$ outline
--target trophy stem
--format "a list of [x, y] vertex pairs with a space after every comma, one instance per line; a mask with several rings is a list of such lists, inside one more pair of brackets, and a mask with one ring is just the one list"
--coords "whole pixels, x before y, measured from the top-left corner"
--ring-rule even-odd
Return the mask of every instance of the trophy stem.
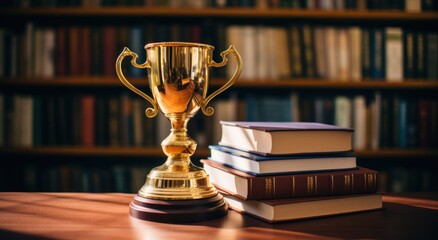
[[166, 117], [168, 117], [170, 121], [171, 125], [171, 129], [170, 134], [167, 138], [163, 140], [162, 145], [163, 152], [165, 153], [168, 158], [165, 165], [172, 166], [172, 171], [181, 172], [188, 172], [190, 164], [191, 164], [190, 157], [195, 152], [197, 145], [196, 141], [189, 137], [187, 131], [187, 125], [190, 118], [185, 114], [167, 114]]
[[171, 123], [171, 129], [170, 134], [162, 143], [162, 149], [168, 158], [164, 164], [155, 168], [148, 174], [145, 185], [139, 190], [139, 195], [148, 199], [165, 200], [184, 200], [209, 198], [217, 195], [217, 191], [210, 182], [207, 173], [201, 168], [196, 166], [191, 163], [190, 157], [195, 152], [197, 144], [196, 141], [189, 137], [187, 133], [187, 124], [189, 119], [186, 114], [166, 114]]

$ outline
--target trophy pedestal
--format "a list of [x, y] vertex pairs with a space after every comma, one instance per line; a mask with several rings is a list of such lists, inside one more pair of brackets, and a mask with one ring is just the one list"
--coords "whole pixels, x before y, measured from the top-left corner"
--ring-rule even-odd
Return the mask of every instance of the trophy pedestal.
[[184, 223], [202, 221], [225, 216], [227, 213], [227, 204], [224, 200], [221, 194], [218, 193], [217, 195], [209, 198], [190, 200], [157, 200], [145, 198], [135, 194], [133, 201], [130, 204], [129, 212], [131, 216], [140, 219], [158, 222], [175, 223]]

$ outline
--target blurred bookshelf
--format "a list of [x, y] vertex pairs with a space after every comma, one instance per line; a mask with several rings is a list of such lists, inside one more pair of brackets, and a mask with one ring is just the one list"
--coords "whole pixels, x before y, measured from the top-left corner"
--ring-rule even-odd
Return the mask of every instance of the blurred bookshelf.
[[[435, 1], [393, 1], [261, 1], [73, 1], [69, 7], [59, 1], [49, 1], [45, 5], [30, 1], [1, 1], [0, 18], [0, 157], [6, 164], [0, 175], [0, 180], [16, 179], [17, 184], [0, 184], [0, 190], [29, 191], [109, 191], [134, 192], [144, 180], [148, 168], [165, 161], [159, 142], [168, 134], [166, 118], [146, 119], [144, 112], [147, 104], [128, 91], [115, 76], [114, 62], [125, 45], [145, 59], [144, 43], [162, 41], [192, 41], [214, 45], [214, 59], [219, 59], [219, 53], [233, 43], [243, 58], [245, 67], [241, 77], [230, 90], [211, 102], [217, 113], [212, 117], [197, 116], [189, 122], [190, 135], [199, 143], [193, 159], [195, 163], [209, 156], [208, 145], [217, 143], [220, 132], [218, 120], [279, 121], [316, 121], [356, 128], [355, 151], [362, 166], [370, 166], [382, 173], [381, 191], [437, 191], [434, 161], [438, 159], [437, 100], [438, 33], [436, 29], [438, 14]], [[126, 63], [125, 69], [132, 84], [148, 92], [147, 72], [133, 72]], [[217, 89], [226, 82], [228, 69], [212, 69], [211, 89]], [[49, 182], [64, 182], [57, 185]]]

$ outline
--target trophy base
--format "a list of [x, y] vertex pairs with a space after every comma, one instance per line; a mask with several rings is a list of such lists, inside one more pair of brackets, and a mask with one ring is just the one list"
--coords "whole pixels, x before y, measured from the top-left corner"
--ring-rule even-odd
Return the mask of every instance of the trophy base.
[[171, 223], [182, 223], [197, 222], [222, 217], [227, 214], [228, 205], [224, 200], [222, 195], [218, 193], [217, 195], [209, 198], [190, 200], [155, 200], [142, 197], [137, 194], [135, 195], [133, 200], [130, 204], [130, 208], [129, 212], [132, 217], [149, 221]]

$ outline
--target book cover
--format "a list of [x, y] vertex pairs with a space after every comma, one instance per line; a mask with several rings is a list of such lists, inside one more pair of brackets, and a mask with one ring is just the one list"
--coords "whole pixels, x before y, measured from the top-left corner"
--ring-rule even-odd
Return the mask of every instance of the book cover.
[[[144, 31], [142, 27], [140, 26], [135, 26], [129, 29], [129, 48], [138, 55], [137, 63], [141, 63], [139, 62], [144, 62], [146, 55], [144, 48]], [[131, 66], [129, 70], [132, 77], [143, 77], [145, 74], [145, 70]]]
[[342, 127], [349, 128], [353, 127], [352, 126], [352, 103], [350, 98], [346, 96], [338, 95], [340, 96], [335, 97], [334, 104], [335, 125]]
[[248, 152], [233, 148], [216, 145], [211, 145], [209, 146], [211, 153], [210, 159], [214, 161], [228, 166], [237, 169], [247, 172], [254, 175], [267, 175], [282, 174], [296, 172], [323, 171], [345, 169], [352, 169], [357, 167], [355, 156], [350, 153], [342, 154], [334, 154], [318, 155], [314, 154], [308, 155], [271, 155], [267, 156]]
[[43, 30], [43, 47], [40, 60], [42, 63], [41, 76], [46, 78], [50, 78], [54, 76], [55, 74], [55, 64], [54, 60], [55, 42], [56, 42], [55, 35], [55, 30], [51, 28], [48, 28]]
[[68, 39], [69, 37], [69, 69], [68, 74], [71, 75], [79, 75], [81, 70], [80, 67], [81, 63], [79, 62], [81, 61], [80, 54], [80, 47], [81, 49], [80, 42], [80, 28], [77, 26], [73, 26], [69, 28]]
[[271, 223], [288, 221], [320, 217], [359, 212], [382, 209], [382, 196], [378, 194], [351, 195], [324, 197], [302, 198], [276, 200], [250, 201], [245, 201], [222, 191], [225, 200], [229, 203], [230, 208], [238, 212], [246, 214]]
[[34, 112], [33, 105], [33, 97], [28, 95], [24, 96], [21, 96], [20, 98], [21, 103], [20, 110], [20, 116], [19, 116], [21, 119], [19, 129], [20, 127], [19, 145], [22, 147], [32, 147], [33, 145], [33, 110]]
[[362, 28], [361, 39], [361, 68], [362, 78], [370, 78], [371, 76], [371, 61], [370, 44], [371, 38], [370, 34], [371, 30], [367, 28]]
[[435, 66], [438, 66], [438, 34], [436, 33], [428, 33], [427, 36], [427, 56], [426, 65], [427, 71], [426, 78], [432, 80], [437, 81], [438, 79], [438, 67]]
[[106, 96], [98, 95], [95, 98], [95, 133], [95, 144], [98, 146], [107, 146], [109, 145], [110, 137], [110, 129], [109, 124], [110, 120], [109, 107], [109, 100]]
[[360, 81], [362, 77], [361, 70], [362, 63], [361, 60], [361, 51], [362, 39], [361, 37], [362, 31], [360, 27], [352, 27], [348, 28], [348, 45], [349, 73], [349, 78], [353, 81]]
[[132, 146], [133, 144], [133, 114], [132, 101], [128, 94], [127, 93], [123, 93], [120, 100], [121, 107], [120, 124], [120, 135], [121, 139], [120, 145], [123, 146]]
[[313, 28], [309, 25], [303, 25], [302, 29], [303, 49], [303, 55], [302, 53], [303, 59], [302, 58], [304, 74], [307, 77], [315, 77], [316, 75], [315, 64], [316, 66], [315, 59], [315, 49], [314, 47], [315, 43], [314, 34]]
[[95, 117], [95, 97], [90, 95], [85, 95], [80, 98], [81, 104], [81, 143], [82, 145], [87, 147], [94, 146], [95, 142], [95, 123], [94, 125]]
[[408, 116], [408, 102], [406, 98], [400, 98], [398, 106], [398, 120], [397, 118], [398, 124], [398, 129], [395, 131], [398, 131], [398, 146], [396, 147], [402, 148], [406, 148], [408, 145], [408, 122], [407, 124]]
[[377, 192], [378, 182], [378, 172], [373, 170], [361, 167], [355, 169], [319, 172], [316, 171], [304, 173], [286, 173], [278, 175], [262, 176], [260, 175], [256, 176], [224, 165], [211, 160], [202, 159], [201, 162], [212, 183], [219, 188], [227, 191], [240, 198], [247, 200], [279, 199], [315, 196], [343, 195], [348, 194], [371, 193]]
[[102, 56], [103, 68], [103, 75], [108, 76], [115, 76], [115, 69], [114, 64], [116, 61], [117, 56], [116, 55], [117, 42], [116, 41], [117, 35], [117, 31], [115, 26], [105, 26], [102, 31], [103, 50], [102, 52], [103, 58]]
[[385, 40], [386, 62], [386, 80], [389, 82], [401, 82], [403, 79], [403, 44], [402, 40], [403, 36], [402, 28], [386, 28], [385, 31], [386, 36]]
[[413, 79], [415, 76], [415, 45], [415, 40], [414, 33], [412, 30], [408, 29], [403, 32], [403, 64], [404, 78], [407, 79]]
[[[41, 27], [37, 27], [36, 29], [35, 27], [34, 38], [34, 48], [33, 63], [34, 61], [33, 68], [33, 77], [42, 77], [43, 67], [43, 60], [42, 62], [43, 57], [45, 40], [44, 37], [44, 29]], [[13, 63], [11, 60], [13, 59], [12, 55], [13, 51], [12, 52], [13, 47], [12, 38], [10, 38], [9, 45], [8, 49], [10, 53], [9, 63], [11, 68]], [[12, 77], [12, 74], [10, 70], [9, 69], [9, 73]]]
[[415, 34], [415, 47], [414, 58], [416, 78], [422, 79], [426, 78], [426, 71], [427, 73], [426, 64], [427, 59], [426, 44], [427, 46], [425, 32], [421, 31], [417, 31]]
[[[290, 61], [289, 52], [287, 51], [288, 47], [288, 34], [286, 28], [277, 27], [273, 28], [274, 36], [269, 40], [270, 44], [275, 46], [276, 53], [273, 57], [271, 54], [271, 58], [275, 58], [275, 61], [271, 61], [271, 64], [276, 64], [275, 68], [273, 68], [274, 72], [277, 72], [277, 74], [274, 74], [273, 79], [286, 78], [290, 77]], [[314, 72], [313, 68], [314, 66], [313, 61], [314, 57], [313, 53], [313, 49], [310, 45], [308, 54], [309, 62], [312, 66], [308, 68], [311, 72], [313, 77]], [[309, 28], [309, 38], [311, 33]], [[260, 67], [260, 63], [258, 63], [257, 67]], [[266, 54], [269, 55], [269, 53]]]
[[55, 63], [54, 61], [55, 67], [55, 75], [58, 76], [62, 76], [67, 75], [67, 67], [68, 53], [69, 53], [67, 48], [68, 44], [67, 40], [68, 38], [68, 31], [67, 27], [60, 27], [56, 29], [55, 34]]
[[108, 111], [109, 115], [108, 119], [109, 123], [109, 145], [112, 146], [116, 146], [120, 145], [121, 131], [119, 126], [120, 126], [121, 107], [119, 103], [117, 98], [111, 96], [108, 100]]
[[327, 77], [332, 81], [337, 81], [339, 60], [337, 55], [338, 51], [338, 45], [337, 38], [338, 32], [337, 28], [331, 26], [326, 28], [325, 29], [325, 48], [326, 52], [325, 55], [327, 59], [326, 61], [327, 65]]
[[314, 38], [315, 44], [314, 48], [315, 56], [315, 60], [317, 76], [321, 78], [327, 78], [327, 60], [325, 46], [325, 32], [323, 27], [316, 27], [312, 30], [314, 30]]
[[103, 29], [100, 27], [93, 26], [90, 35], [90, 43], [91, 51], [90, 56], [91, 54], [90, 62], [91, 68], [90, 70], [92, 75], [102, 75], [103, 73], [103, 65], [102, 61], [103, 57]]
[[364, 96], [359, 95], [354, 97], [353, 102], [354, 111], [353, 114], [353, 125], [355, 130], [354, 137], [354, 148], [360, 150], [365, 149], [366, 147], [367, 131], [367, 119], [366, 100]]
[[385, 34], [383, 29], [379, 28], [375, 28], [370, 31], [370, 49], [371, 77], [375, 80], [379, 80], [384, 79], [385, 75], [385, 58], [386, 60], [385, 53]]
[[[255, 26], [246, 25], [237, 27], [238, 35], [237, 37], [239, 37], [241, 42], [240, 46], [235, 46], [241, 54], [242, 59], [246, 59], [245, 66], [242, 70], [240, 78], [243, 79], [250, 79], [252, 80], [258, 77], [257, 75], [258, 61], [256, 54], [258, 52], [254, 51], [256, 48], [257, 30]], [[234, 66], [229, 69], [234, 73]], [[230, 44], [234, 44], [233, 43], [230, 39]]]
[[288, 30], [289, 37], [290, 53], [290, 68], [292, 77], [302, 77], [304, 73], [301, 58], [302, 60], [302, 35], [300, 29], [298, 25], [291, 25]]
[[87, 26], [85, 27], [81, 27], [80, 32], [80, 37], [79, 42], [81, 47], [80, 50], [80, 57], [79, 55], [80, 61], [80, 65], [81, 69], [80, 70], [80, 74], [83, 75], [87, 76], [91, 74], [91, 51], [92, 53], [91, 44], [91, 27]]
[[350, 79], [349, 78], [349, 72], [351, 68], [350, 64], [351, 60], [349, 57], [350, 48], [348, 40], [348, 30], [345, 28], [339, 28], [337, 32], [337, 46], [338, 44], [337, 53], [338, 62], [337, 71], [337, 79], [342, 82], [346, 82], [352, 80]]
[[298, 154], [338, 152], [346, 152], [352, 150], [352, 139], [353, 129], [343, 128], [333, 125], [319, 123], [303, 122], [258, 122], [226, 121], [221, 121], [222, 133], [221, 140], [219, 144], [240, 149], [246, 151], [251, 151], [263, 154]]

